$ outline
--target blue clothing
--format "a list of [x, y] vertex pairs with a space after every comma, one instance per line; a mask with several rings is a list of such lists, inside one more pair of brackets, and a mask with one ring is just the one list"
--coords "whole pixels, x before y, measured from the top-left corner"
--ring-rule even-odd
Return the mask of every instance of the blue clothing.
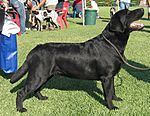
[[83, 16], [82, 15], [82, 4], [76, 4], [73, 8], [73, 18], [75, 18], [78, 13], [79, 17]]
[[131, 3], [131, 0], [120, 0], [120, 2]]
[[19, 15], [20, 21], [20, 30], [22, 34], [26, 32], [26, 25], [25, 24], [26, 20], [26, 16], [24, 4], [17, 0], [10, 0], [10, 5], [12, 5], [17, 11]]
[[127, 9], [129, 9], [130, 5], [131, 4], [126, 2], [120, 1], [119, 4], [120, 10]]
[[34, 7], [38, 5], [42, 0], [32, 0], [32, 6]]

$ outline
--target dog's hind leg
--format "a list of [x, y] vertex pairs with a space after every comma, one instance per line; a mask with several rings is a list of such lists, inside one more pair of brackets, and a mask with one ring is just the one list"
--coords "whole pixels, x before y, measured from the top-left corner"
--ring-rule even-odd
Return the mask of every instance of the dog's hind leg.
[[36, 97], [40, 100], [47, 100], [49, 98], [47, 96], [43, 96], [40, 91], [37, 91], [35, 94]]
[[[40, 91], [41, 89], [41, 88], [47, 81], [41, 85], [41, 87], [39, 87], [39, 89], [35, 91], [35, 95], [34, 93], [35, 97], [36, 97], [40, 100], [47, 100], [49, 98], [47, 96], [43, 96]], [[48, 80], [52, 78], [53, 75], [49, 77]]]
[[[34, 93], [47, 81], [48, 77], [47, 75], [47, 77], [43, 76], [36, 76], [38, 75], [34, 76], [33, 75], [32, 73], [31, 75], [33, 76], [30, 76], [30, 74], [29, 75], [26, 82], [24, 87], [20, 90], [17, 92], [16, 105], [18, 111], [21, 112], [25, 112], [28, 110], [25, 108], [23, 108], [23, 102], [27, 96], [31, 94], [32, 93]], [[38, 94], [40, 95], [39, 92]]]
[[25, 95], [25, 87], [22, 88], [22, 89], [17, 92], [16, 105], [17, 111], [22, 112], [26, 112], [28, 110], [25, 108], [23, 108], [23, 102], [26, 96]]
[[114, 110], [119, 108], [115, 106], [114, 106], [112, 102], [113, 97], [113, 93], [112, 89], [113, 85], [112, 84], [112, 79], [114, 78], [110, 77], [104, 77], [104, 80], [102, 81], [102, 85], [104, 93], [104, 97], [107, 104], [108, 109], [112, 110], [113, 109]]

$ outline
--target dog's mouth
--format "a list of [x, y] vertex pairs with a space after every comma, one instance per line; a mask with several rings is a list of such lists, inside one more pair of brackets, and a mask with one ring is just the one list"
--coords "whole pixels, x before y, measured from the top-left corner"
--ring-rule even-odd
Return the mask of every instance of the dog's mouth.
[[[129, 15], [129, 19], [132, 21], [129, 25], [129, 28], [132, 30], [140, 30], [144, 28], [144, 24], [143, 24], [140, 22], [139, 21], [142, 17], [144, 14], [144, 9], [142, 8], [138, 8], [140, 9], [135, 9], [137, 10], [130, 11]], [[132, 17], [132, 18], [131, 19], [131, 17]], [[137, 23], [137, 21], [138, 21], [138, 22]]]
[[140, 30], [144, 28], [144, 24], [142, 23], [136, 22], [132, 22], [129, 26], [130, 29], [135, 30]]

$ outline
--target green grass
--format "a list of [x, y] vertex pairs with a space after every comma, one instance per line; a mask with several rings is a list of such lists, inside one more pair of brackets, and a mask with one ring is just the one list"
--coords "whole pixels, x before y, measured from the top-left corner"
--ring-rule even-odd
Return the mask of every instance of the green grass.
[[[105, 116], [114, 116], [135, 115], [139, 116], [143, 115], [145, 116], [149, 116], [150, 112], [150, 71], [140, 71], [134, 70], [124, 65], [120, 72], [120, 78], [117, 77], [115, 81], [116, 94], [124, 100], [122, 102], [118, 102], [114, 101], [114, 104], [120, 108], [119, 110], [111, 111], [107, 109], [104, 105], [101, 83], [97, 81], [91, 81], [75, 80], [67, 78], [59, 77], [60, 76], [55, 77], [46, 84], [42, 91], [43, 94], [49, 97], [49, 99], [45, 101], [40, 101], [33, 97], [29, 97], [24, 103], [24, 107], [28, 108], [28, 112], [22, 114], [16, 111], [15, 103], [16, 97], [16, 91], [21, 87], [26, 76], [21, 80], [13, 85], [9, 83], [9, 79], [7, 79], [7, 75], [4, 75], [0, 76], [0, 116]], [[96, 25], [90, 26], [83, 26], [79, 24], [83, 21], [79, 19], [73, 19], [69, 18], [68, 21], [69, 25], [69, 29], [65, 30], [46, 31], [42, 32], [32, 31], [28, 31], [28, 34], [18, 37], [18, 58], [20, 67], [24, 61], [26, 56], [31, 49], [40, 43], [53, 42], [69, 42], [73, 43], [85, 41], [93, 37], [102, 32], [109, 20], [109, 7], [100, 7], [100, 14], [104, 19], [97, 20]], [[145, 7], [145, 15], [141, 21], [146, 25], [143, 31], [133, 32], [131, 35], [126, 48], [125, 54], [128, 59], [130, 63], [141, 67], [145, 65], [150, 66], [149, 53], [150, 55], [150, 24], [148, 19], [147, 21], [147, 10]]]

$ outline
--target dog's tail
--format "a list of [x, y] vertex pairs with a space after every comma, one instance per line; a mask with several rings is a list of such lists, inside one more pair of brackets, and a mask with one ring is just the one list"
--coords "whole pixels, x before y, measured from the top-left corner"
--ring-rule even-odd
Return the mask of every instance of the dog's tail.
[[10, 80], [10, 84], [11, 82], [12, 84], [16, 82], [22, 78], [28, 71], [28, 64], [26, 60], [23, 65], [17, 70], [18, 71], [14, 73]]

